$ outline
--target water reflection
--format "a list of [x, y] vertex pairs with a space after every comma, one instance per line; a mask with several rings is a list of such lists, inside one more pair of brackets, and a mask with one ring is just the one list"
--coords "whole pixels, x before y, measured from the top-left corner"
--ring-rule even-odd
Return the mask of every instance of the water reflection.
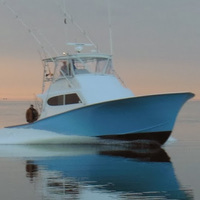
[[34, 165], [34, 161], [30, 160], [27, 160], [26, 163], [26, 177], [28, 177], [29, 178], [31, 182], [33, 182], [33, 178], [36, 177], [37, 177], [38, 173], [37, 175], [38, 169], [38, 167], [35, 163]]
[[[44, 199], [60, 199], [64, 198], [69, 199], [105, 199], [103, 198], [110, 199], [193, 199], [191, 191], [182, 188], [176, 177], [170, 158], [164, 150], [160, 148], [156, 149], [141, 149], [95, 146], [76, 146], [57, 146], [45, 147], [37, 146], [43, 153], [49, 149], [58, 155], [54, 156], [36, 157], [26, 161], [26, 174], [30, 181], [37, 185], [37, 191], [40, 191]], [[31, 148], [35, 149], [32, 145]]]

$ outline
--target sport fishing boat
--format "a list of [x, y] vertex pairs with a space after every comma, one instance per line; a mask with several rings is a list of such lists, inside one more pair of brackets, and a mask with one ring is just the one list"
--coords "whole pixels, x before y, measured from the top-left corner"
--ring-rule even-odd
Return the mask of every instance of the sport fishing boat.
[[[43, 84], [43, 93], [37, 96], [42, 99], [41, 117], [35, 122], [12, 127], [17, 128], [33, 129], [49, 131], [64, 135], [95, 137], [103, 139], [129, 141], [155, 141], [162, 145], [167, 141], [173, 129], [177, 115], [179, 111], [185, 102], [195, 95], [188, 92], [180, 93], [160, 94], [144, 96], [135, 96], [130, 89], [126, 88], [116, 74], [112, 65], [112, 56], [96, 52], [88, 53], [82, 53], [79, 51], [73, 54], [68, 54], [56, 57], [48, 58], [43, 60], [44, 67]], [[85, 44], [74, 44], [77, 48]]]

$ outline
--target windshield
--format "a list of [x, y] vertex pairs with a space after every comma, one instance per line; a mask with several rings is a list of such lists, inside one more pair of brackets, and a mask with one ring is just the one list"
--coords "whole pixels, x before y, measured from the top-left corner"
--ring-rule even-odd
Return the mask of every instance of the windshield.
[[77, 58], [72, 60], [73, 66], [75, 70], [75, 74], [83, 73], [87, 73], [104, 74], [108, 74], [112, 73], [112, 67], [111, 60], [106, 58]]
[[67, 76], [67, 77], [76, 75], [81, 74], [112, 74], [113, 72], [112, 67], [112, 63], [110, 58], [94, 57], [78, 57], [70, 58], [72, 57], [67, 57], [67, 59], [58, 59], [60, 60], [56, 62], [56, 65], [55, 74], [57, 78], [60, 76]]

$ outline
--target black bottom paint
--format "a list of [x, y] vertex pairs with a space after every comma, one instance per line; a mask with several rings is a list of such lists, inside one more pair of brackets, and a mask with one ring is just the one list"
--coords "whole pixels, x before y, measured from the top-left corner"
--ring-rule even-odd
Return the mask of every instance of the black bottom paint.
[[171, 162], [170, 159], [170, 158], [166, 152], [161, 148], [158, 148], [154, 149], [145, 149], [145, 152], [144, 149], [130, 149], [118, 150], [111, 151], [113, 150], [104, 150], [99, 152], [101, 156], [102, 155], [113, 156], [117, 157], [130, 158], [136, 159], [149, 162]]
[[118, 135], [108, 135], [98, 136], [99, 138], [106, 139], [118, 140], [127, 141], [146, 140], [155, 141], [162, 145], [166, 142], [169, 137], [171, 133], [171, 131], [165, 131], [161, 132], [156, 132], [140, 133], [134, 133]]

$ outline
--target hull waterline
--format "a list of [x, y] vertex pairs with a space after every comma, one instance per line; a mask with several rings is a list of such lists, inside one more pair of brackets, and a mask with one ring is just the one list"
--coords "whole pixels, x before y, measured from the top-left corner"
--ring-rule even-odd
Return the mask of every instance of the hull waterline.
[[111, 139], [128, 141], [141, 140], [150, 140], [158, 142], [160, 144], [164, 144], [169, 137], [172, 131], [178, 112], [186, 101], [195, 95], [191, 93], [175, 93], [173, 94], [165, 94], [136, 97], [112, 101], [100, 103], [84, 107], [63, 113], [43, 119], [39, 120], [34, 123], [10, 127], [8, 128], [20, 128], [35, 129], [51, 131], [64, 135], [71, 135], [95, 137], [99, 137], [105, 139]]

